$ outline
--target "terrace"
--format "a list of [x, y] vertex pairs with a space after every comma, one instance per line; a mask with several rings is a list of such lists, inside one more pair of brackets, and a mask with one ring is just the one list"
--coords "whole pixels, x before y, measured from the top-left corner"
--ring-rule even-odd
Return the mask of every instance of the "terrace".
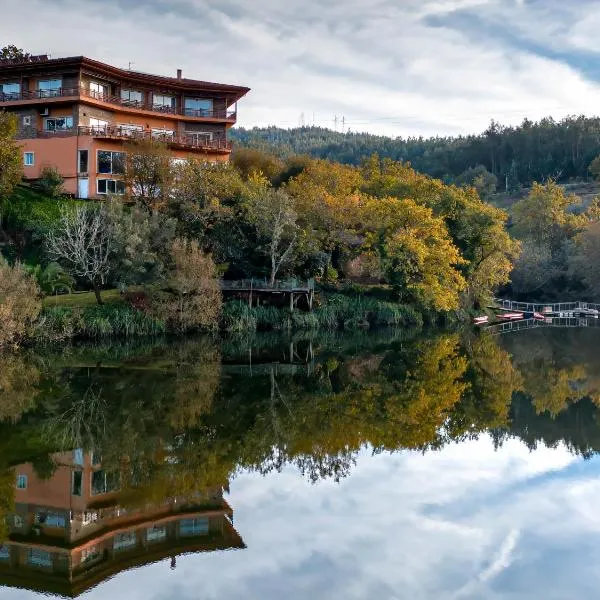
[[90, 90], [82, 86], [51, 89], [40, 89], [32, 91], [22, 90], [18, 92], [0, 93], [0, 106], [14, 106], [32, 104], [41, 102], [50, 103], [73, 101], [90, 101], [95, 104], [106, 104], [128, 110], [167, 114], [199, 119], [224, 121], [235, 123], [238, 111], [224, 108], [203, 109], [193, 109], [181, 106], [172, 106], [157, 104], [151, 102], [127, 100], [120, 97]]
[[163, 142], [173, 148], [179, 148], [187, 150], [195, 150], [217, 152], [231, 152], [232, 144], [223, 136], [210, 137], [205, 134], [159, 135], [151, 131], [137, 131], [124, 127], [113, 126], [99, 127], [80, 126], [66, 129], [54, 130], [41, 130], [37, 132], [37, 138], [48, 138], [80, 136], [89, 136], [101, 139], [113, 139], [122, 141], [150, 139]]

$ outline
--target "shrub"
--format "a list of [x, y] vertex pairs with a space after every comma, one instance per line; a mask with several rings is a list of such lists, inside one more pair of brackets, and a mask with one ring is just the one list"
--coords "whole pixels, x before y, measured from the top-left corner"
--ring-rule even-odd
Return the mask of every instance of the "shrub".
[[56, 167], [45, 167], [41, 172], [41, 177], [36, 182], [34, 187], [41, 193], [52, 198], [58, 198], [63, 192], [64, 179]]
[[217, 327], [222, 305], [220, 285], [215, 265], [210, 255], [204, 253], [196, 242], [178, 239], [173, 242], [171, 250], [173, 265], [168, 278], [167, 289], [155, 293], [153, 300], [153, 312], [162, 319], [167, 321], [172, 329], [181, 333], [193, 329], [213, 329]]
[[252, 332], [257, 330], [258, 320], [254, 309], [250, 308], [246, 302], [235, 300], [224, 304], [222, 315], [222, 328], [226, 331], [236, 333]]
[[40, 290], [35, 281], [19, 264], [11, 267], [0, 255], [0, 346], [14, 344], [24, 337], [28, 329], [38, 316], [41, 308]]

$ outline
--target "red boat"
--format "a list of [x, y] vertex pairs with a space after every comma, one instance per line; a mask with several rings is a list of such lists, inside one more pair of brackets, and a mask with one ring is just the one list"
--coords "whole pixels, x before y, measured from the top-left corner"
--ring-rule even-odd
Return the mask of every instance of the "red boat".
[[519, 320], [524, 318], [524, 316], [522, 312], [515, 312], [511, 313], [509, 312], [507, 313], [497, 314], [496, 317], [499, 320], [510, 321], [515, 320]]

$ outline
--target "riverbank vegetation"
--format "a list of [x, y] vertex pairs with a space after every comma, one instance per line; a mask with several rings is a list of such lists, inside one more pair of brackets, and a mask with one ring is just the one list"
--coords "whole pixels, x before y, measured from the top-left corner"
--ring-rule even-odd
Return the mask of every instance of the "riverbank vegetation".
[[[349, 327], [410, 324], [451, 317], [485, 303], [499, 286], [506, 284], [519, 247], [505, 231], [506, 213], [482, 201], [475, 188], [453, 186], [420, 174], [407, 165], [373, 156], [354, 166], [294, 156], [284, 160], [260, 152], [239, 150], [231, 162], [209, 163], [196, 160], [173, 164], [164, 145], [155, 141], [130, 142], [123, 167], [128, 193], [101, 201], [76, 201], [56, 193], [56, 176], [52, 175], [53, 196], [39, 194], [42, 187], [29, 188], [8, 170], [3, 184], [1, 249], [5, 257], [0, 278], [18, 271], [36, 292], [29, 295], [39, 314], [37, 320], [28, 315], [10, 339], [53, 337], [128, 333], [164, 330], [178, 333], [206, 329]], [[263, 305], [243, 308], [239, 301], [222, 309], [220, 278], [265, 280], [270, 285], [285, 279], [314, 280], [335, 295], [319, 294], [314, 314]], [[99, 307], [107, 301], [106, 290], [121, 306], [106, 310], [69, 306], [74, 292], [92, 291]], [[12, 157], [20, 152], [12, 137], [12, 129], [7, 126], [0, 142]], [[371, 293], [384, 288], [384, 299]]]

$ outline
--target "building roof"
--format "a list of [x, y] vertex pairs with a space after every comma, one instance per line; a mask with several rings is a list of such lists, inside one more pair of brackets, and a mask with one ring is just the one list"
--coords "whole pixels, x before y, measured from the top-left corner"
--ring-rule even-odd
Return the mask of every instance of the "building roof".
[[71, 68], [85, 71], [89, 70], [97, 74], [101, 74], [108, 78], [123, 79], [151, 86], [163, 86], [171, 89], [185, 91], [201, 91], [218, 92], [228, 95], [237, 101], [251, 90], [247, 87], [211, 82], [194, 79], [164, 76], [119, 68], [84, 56], [80, 56], [60, 58], [52, 58], [43, 55], [21, 59], [0, 61], [0, 74], [32, 73], [41, 70], [45, 71], [54, 69]]

